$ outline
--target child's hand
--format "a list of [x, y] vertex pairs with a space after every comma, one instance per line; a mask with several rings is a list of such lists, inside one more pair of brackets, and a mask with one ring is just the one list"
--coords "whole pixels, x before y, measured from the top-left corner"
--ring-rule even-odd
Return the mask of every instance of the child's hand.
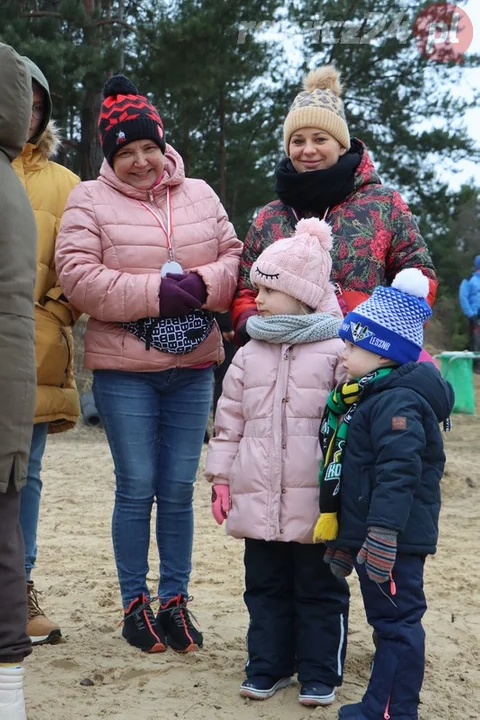
[[225, 484], [217, 484], [212, 486], [212, 496], [211, 500], [212, 504], [211, 508], [214, 519], [220, 526], [228, 516], [231, 505], [229, 486]]
[[369, 528], [367, 537], [362, 547], [357, 556], [357, 560], [358, 564], [365, 564], [365, 568], [368, 576], [373, 582], [382, 583], [388, 581], [395, 562], [397, 550], [397, 532], [388, 528], [374, 527]]
[[334, 576], [340, 578], [344, 578], [350, 575], [353, 569], [353, 559], [349, 550], [345, 548], [338, 548], [336, 549], [329, 547], [325, 550], [324, 562], [330, 565], [330, 569]]

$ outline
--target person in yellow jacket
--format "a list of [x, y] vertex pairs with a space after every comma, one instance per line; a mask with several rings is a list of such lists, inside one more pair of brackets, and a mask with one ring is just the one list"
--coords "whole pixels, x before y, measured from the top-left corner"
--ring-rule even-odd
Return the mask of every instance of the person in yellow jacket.
[[52, 161], [58, 148], [59, 140], [55, 125], [51, 119], [52, 105], [48, 82], [39, 68], [29, 58], [23, 58], [31, 73], [33, 97], [29, 139], [12, 165], [25, 188], [33, 209], [37, 226], [37, 269], [35, 289], [35, 306], [37, 393], [33, 432], [28, 465], [27, 483], [21, 492], [20, 522], [25, 542], [25, 565], [29, 605], [27, 632], [33, 645], [57, 642], [61, 636], [61, 631], [57, 624], [45, 616], [39, 605], [37, 594], [31, 576], [37, 554], [37, 531], [42, 484], [40, 473], [48, 433], [59, 432], [72, 428], [79, 414], [78, 396], [73, 373], [73, 351], [72, 326], [78, 315], [63, 295], [58, 283], [54, 261], [56, 239], [65, 205], [70, 192], [79, 181], [78, 177], [66, 168]]

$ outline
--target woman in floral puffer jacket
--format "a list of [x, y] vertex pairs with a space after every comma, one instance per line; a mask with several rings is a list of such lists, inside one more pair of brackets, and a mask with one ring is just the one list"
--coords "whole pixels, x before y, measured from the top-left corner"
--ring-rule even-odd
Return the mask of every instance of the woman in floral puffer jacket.
[[389, 283], [402, 268], [417, 267], [428, 277], [430, 286], [429, 301], [433, 305], [437, 285], [433, 263], [415, 220], [400, 194], [381, 183], [364, 144], [358, 139], [350, 137], [344, 114], [339, 73], [331, 66], [323, 66], [305, 77], [303, 91], [296, 97], [284, 124], [284, 146], [287, 157], [282, 160], [276, 170], [276, 191], [278, 199], [261, 208], [246, 238], [242, 254], [238, 287], [232, 307], [232, 318], [238, 344], [246, 342], [245, 325], [249, 316], [256, 313], [255, 294], [249, 279], [251, 266], [263, 250], [274, 241], [292, 234], [299, 218], [313, 216], [326, 219], [332, 226], [334, 239], [332, 253], [332, 280], [336, 285], [338, 297], [344, 312], [353, 308], [371, 294], [376, 286]]

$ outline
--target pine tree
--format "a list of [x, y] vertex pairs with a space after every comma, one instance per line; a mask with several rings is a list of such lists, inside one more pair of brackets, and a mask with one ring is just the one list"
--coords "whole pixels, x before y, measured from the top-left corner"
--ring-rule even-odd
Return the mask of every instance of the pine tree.
[[344, 97], [351, 134], [364, 140], [378, 165], [383, 178], [418, 198], [422, 191], [436, 191], [442, 183], [446, 163], [467, 158], [480, 158], [480, 153], [469, 136], [462, 121], [466, 109], [478, 103], [478, 94], [470, 101], [451, 91], [455, 85], [460, 86], [464, 67], [479, 67], [480, 57], [467, 55], [459, 62], [437, 62], [430, 60], [419, 51], [413, 31], [415, 20], [423, 8], [433, 3], [414, 0], [293, 0], [289, 16], [303, 32], [304, 69], [333, 61], [341, 73], [345, 90]]
[[12, 45], [21, 54], [26, 55], [39, 65], [49, 81], [54, 107], [54, 116], [62, 128], [65, 139], [60, 159], [81, 175], [82, 179], [90, 179], [97, 176], [102, 159], [98, 138], [97, 121], [102, 98], [101, 91], [106, 77], [114, 68], [122, 65], [123, 45], [134, 32], [133, 25], [141, 3], [127, 3], [123, 0], [7, 0], [2, 3], [2, 25], [0, 31], [0, 40]]
[[[255, 210], [273, 197], [272, 171], [279, 154], [279, 132], [284, 109], [276, 102], [273, 66], [279, 53], [277, 48], [258, 38], [248, 44], [237, 43], [242, 24], [254, 18], [260, 21], [274, 17], [280, 0], [232, 0], [226, 3], [215, 0], [177, 0], [167, 6], [162, 3], [150, 3], [150, 11], [142, 17], [136, 42], [137, 63], [135, 70], [139, 86], [150, 91], [165, 122], [167, 138], [184, 158], [187, 174], [203, 178], [216, 189], [240, 235], [244, 234]], [[143, 48], [156, 46], [159, 51], [151, 53]]]

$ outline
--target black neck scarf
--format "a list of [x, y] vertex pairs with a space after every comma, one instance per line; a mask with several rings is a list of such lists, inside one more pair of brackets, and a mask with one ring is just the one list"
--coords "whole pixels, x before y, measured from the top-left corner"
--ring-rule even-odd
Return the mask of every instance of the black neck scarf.
[[299, 173], [295, 170], [291, 161], [288, 157], [283, 159], [275, 169], [276, 182], [275, 191], [282, 202], [300, 212], [300, 214], [311, 213], [318, 217], [323, 217], [328, 208], [331, 208], [340, 203], [353, 191], [355, 171], [360, 163], [363, 151], [359, 143], [353, 141], [350, 150], [339, 158], [336, 164], [328, 169]]

